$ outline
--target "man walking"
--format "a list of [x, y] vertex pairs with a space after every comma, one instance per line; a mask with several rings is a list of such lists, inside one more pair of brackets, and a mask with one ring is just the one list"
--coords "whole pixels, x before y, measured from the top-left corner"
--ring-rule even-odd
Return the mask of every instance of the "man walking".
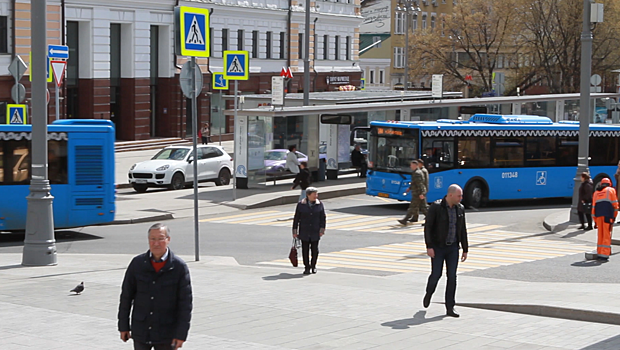
[[[170, 231], [167, 226], [159, 223], [150, 227], [148, 231], [149, 251], [134, 257], [126, 271], [122, 287], [118, 316], [118, 327], [121, 339], [125, 342], [133, 337], [135, 350], [168, 350], [181, 348], [187, 337], [190, 326], [192, 307], [192, 291], [189, 270], [184, 261], [172, 253], [168, 247], [170, 240]], [[129, 320], [131, 312], [131, 327]]]
[[[306, 198], [298, 202], [293, 220], [292, 233], [294, 238], [299, 238], [302, 243], [302, 255], [305, 268], [303, 274], [305, 275], [317, 273], [316, 266], [318, 258], [319, 252], [318, 248], [320, 239], [325, 234], [326, 222], [326, 218], [325, 209], [322, 202], [318, 198], [318, 189], [314, 187], [308, 187], [306, 190]], [[310, 249], [313, 257], [310, 260]]]
[[410, 165], [412, 172], [410, 185], [406, 192], [411, 192], [411, 201], [408, 210], [404, 219], [397, 221], [403, 225], [407, 225], [407, 221], [417, 222], [419, 218], [419, 213], [421, 210], [424, 215], [427, 215], [427, 209], [426, 196], [427, 189], [426, 187], [423, 173], [418, 168], [418, 160], [413, 160]]
[[592, 201], [593, 204], [592, 213], [596, 225], [598, 229], [597, 251], [598, 259], [601, 260], [608, 260], [611, 253], [611, 237], [613, 225], [619, 208], [617, 195], [615, 190], [612, 186], [611, 180], [608, 178], [603, 178], [600, 183], [600, 187], [595, 192]]
[[424, 162], [422, 159], [418, 159], [418, 166], [423, 175], [425, 182], [427, 192], [430, 190], [429, 185], [429, 173], [425, 166]]
[[456, 275], [459, 258], [459, 243], [463, 250], [461, 261], [463, 262], [467, 259], [468, 249], [468, 243], [464, 207], [460, 202], [462, 198], [462, 189], [457, 185], [453, 184], [448, 187], [447, 195], [442, 199], [432, 203], [428, 211], [424, 233], [427, 250], [427, 255], [431, 258], [432, 272], [428, 279], [425, 295], [423, 301], [423, 306], [427, 309], [442, 273], [443, 267], [445, 261], [447, 273], [447, 284], [445, 296], [446, 315], [453, 317], [460, 317], [455, 311]]

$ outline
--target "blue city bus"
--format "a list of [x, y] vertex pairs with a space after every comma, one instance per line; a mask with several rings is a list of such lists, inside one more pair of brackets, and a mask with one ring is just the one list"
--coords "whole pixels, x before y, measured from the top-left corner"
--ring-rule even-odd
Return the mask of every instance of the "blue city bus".
[[[427, 201], [432, 202], [445, 196], [449, 184], [457, 184], [464, 189], [464, 203], [469, 207], [478, 207], [490, 200], [572, 197], [577, 168], [579, 123], [575, 121], [553, 123], [550, 118], [540, 116], [475, 114], [467, 120], [439, 120], [435, 122], [406, 122], [374, 121], [370, 123], [369, 158], [369, 168], [366, 191], [368, 195], [409, 201], [412, 197], [406, 192], [411, 180], [410, 160], [423, 159], [430, 174]], [[604, 176], [614, 180], [620, 153], [620, 125], [592, 124], [590, 128], [589, 148], [590, 154], [589, 164], [592, 177], [596, 185]]]
[[[115, 214], [114, 124], [106, 120], [60, 120], [48, 125], [48, 177], [50, 181], [53, 198], [54, 228], [68, 228], [113, 222]], [[20, 231], [25, 229], [27, 212], [27, 197], [30, 193], [29, 186], [31, 175], [31, 125], [0, 125], [0, 191], [2, 199], [0, 203], [0, 231]]]

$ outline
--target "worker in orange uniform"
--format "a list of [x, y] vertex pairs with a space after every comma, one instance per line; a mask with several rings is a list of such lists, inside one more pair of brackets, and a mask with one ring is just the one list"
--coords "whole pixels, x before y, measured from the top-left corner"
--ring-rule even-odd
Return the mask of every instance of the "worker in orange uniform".
[[594, 192], [593, 199], [592, 215], [598, 227], [597, 256], [599, 260], [608, 260], [611, 253], [611, 234], [613, 225], [618, 212], [619, 205], [615, 189], [612, 186], [612, 181], [608, 178], [603, 178], [600, 183], [600, 187]]

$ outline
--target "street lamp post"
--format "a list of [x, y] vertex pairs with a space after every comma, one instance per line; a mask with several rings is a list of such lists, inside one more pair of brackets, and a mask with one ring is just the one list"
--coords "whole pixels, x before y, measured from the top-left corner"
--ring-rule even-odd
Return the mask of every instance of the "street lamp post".
[[411, 15], [416, 15], [420, 10], [417, 0], [400, 0], [396, 9], [397, 13], [405, 13], [405, 49], [404, 76], [404, 83], [403, 90], [408, 90], [408, 67], [409, 45], [409, 40], [410, 18]]

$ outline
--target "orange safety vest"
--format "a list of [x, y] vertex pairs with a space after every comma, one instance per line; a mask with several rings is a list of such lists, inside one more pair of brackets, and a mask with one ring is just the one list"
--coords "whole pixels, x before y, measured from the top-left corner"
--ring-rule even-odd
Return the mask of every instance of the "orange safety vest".
[[608, 186], [594, 192], [593, 197], [592, 204], [593, 202], [592, 213], [593, 217], [604, 217], [606, 222], [613, 223], [617, 215], [619, 207], [618, 203], [618, 199], [614, 188], [609, 186]]

